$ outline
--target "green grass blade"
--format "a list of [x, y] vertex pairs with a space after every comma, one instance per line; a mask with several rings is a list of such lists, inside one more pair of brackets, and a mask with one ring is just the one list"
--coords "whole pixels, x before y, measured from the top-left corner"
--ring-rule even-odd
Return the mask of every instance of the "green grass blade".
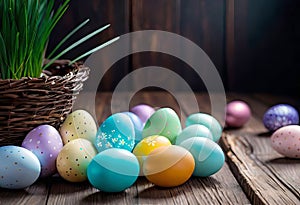
[[76, 62], [89, 55], [97, 51], [102, 49], [107, 46], [118, 40], [121, 37], [116, 37], [112, 39], [97, 47], [83, 54], [70, 62], [69, 65], [70, 65]]
[[64, 50], [51, 60], [48, 64], [44, 66], [44, 69], [50, 66], [54, 61], [58, 59], [63, 55], [66, 53], [79, 45], [92, 37], [101, 32], [110, 26], [110, 24], [109, 24], [107, 25], [106, 25], [95, 31], [86, 36], [73, 44], [66, 49]]
[[65, 37], [60, 41], [60, 42], [53, 50], [49, 55], [47, 58], [50, 59], [54, 54], [62, 45], [64, 43], [73, 35], [80, 29], [89, 22], [89, 19], [87, 19], [87, 20], [83, 22], [73, 30]]

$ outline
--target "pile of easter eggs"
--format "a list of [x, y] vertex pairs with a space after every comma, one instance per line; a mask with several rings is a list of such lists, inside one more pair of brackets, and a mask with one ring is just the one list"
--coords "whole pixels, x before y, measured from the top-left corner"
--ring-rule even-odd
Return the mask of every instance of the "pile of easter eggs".
[[131, 186], [139, 176], [144, 176], [155, 185], [163, 187], [173, 187], [185, 183], [191, 176], [202, 177], [209, 176], [219, 171], [223, 166], [225, 159], [223, 152], [217, 143], [222, 133], [222, 127], [216, 119], [208, 114], [198, 113], [190, 115], [186, 121], [186, 128], [182, 130], [181, 123], [175, 111], [170, 108], [163, 108], [156, 110], [147, 105], [142, 104], [134, 107], [128, 112], [116, 113], [108, 117], [98, 128], [92, 116], [84, 110], [77, 110], [70, 114], [63, 123], [58, 131], [50, 125], [42, 125], [29, 132], [22, 143], [22, 147], [14, 146], [6, 146], [0, 147], [1, 162], [0, 167], [0, 187], [14, 189], [24, 188], [31, 185], [39, 178], [49, 177], [57, 173], [66, 180], [72, 182], [81, 182], [87, 180], [99, 190], [107, 192], [120, 192]]

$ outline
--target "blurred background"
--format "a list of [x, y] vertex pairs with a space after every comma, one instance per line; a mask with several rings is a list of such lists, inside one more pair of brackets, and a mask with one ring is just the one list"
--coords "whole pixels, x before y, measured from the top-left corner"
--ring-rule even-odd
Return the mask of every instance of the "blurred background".
[[[280, 94], [298, 95], [300, 91], [300, 41], [300, 0], [294, 0], [84, 0], [72, 0], [68, 10], [53, 32], [49, 43], [48, 50], [53, 49], [58, 42], [73, 28], [86, 19], [90, 19], [89, 24], [68, 41], [62, 49], [86, 34], [108, 23], [112, 24], [110, 28], [67, 54], [64, 58], [73, 59], [88, 50], [113, 37], [134, 31], [152, 29], [173, 32], [183, 36], [200, 46], [209, 56], [218, 70], [227, 91], [240, 92], [264, 92]], [[180, 60], [169, 55], [150, 52], [145, 52], [128, 56], [115, 64], [106, 74], [99, 87], [100, 91], [112, 91], [120, 80], [130, 72], [143, 66], [161, 66], [173, 70], [182, 76], [195, 91], [205, 91], [202, 81], [190, 67]], [[135, 42], [130, 42], [133, 46]]]

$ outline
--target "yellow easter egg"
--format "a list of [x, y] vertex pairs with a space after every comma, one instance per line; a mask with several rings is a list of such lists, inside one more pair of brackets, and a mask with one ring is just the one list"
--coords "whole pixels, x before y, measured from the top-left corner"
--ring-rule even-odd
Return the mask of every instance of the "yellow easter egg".
[[[140, 170], [142, 171], [143, 165], [143, 163], [145, 159], [149, 154], [149, 153], [158, 148], [164, 146], [170, 146], [171, 144], [171, 143], [168, 138], [164, 137], [165, 136], [154, 135], [145, 138], [136, 145], [133, 151], [133, 153], [137, 158], [139, 162], [140, 166]], [[142, 174], [142, 173], [143, 172], [139, 173]]]
[[81, 182], [87, 180], [87, 168], [92, 159], [96, 156], [98, 152], [97, 151], [93, 144], [89, 141], [88, 140], [79, 138], [71, 141], [65, 145], [61, 151], [58, 155], [56, 162], [57, 169], [60, 176], [66, 180], [72, 182]]
[[97, 130], [97, 126], [93, 118], [87, 111], [83, 110], [76, 110], [70, 114], [62, 124], [60, 128], [60, 133], [64, 144], [66, 144], [71, 141], [75, 139], [81, 138], [86, 139], [93, 143], [95, 142]]

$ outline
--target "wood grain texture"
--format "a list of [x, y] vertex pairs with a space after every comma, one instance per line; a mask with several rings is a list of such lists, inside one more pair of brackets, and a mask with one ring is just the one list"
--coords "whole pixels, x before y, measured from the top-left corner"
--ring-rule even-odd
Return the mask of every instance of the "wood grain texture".
[[253, 109], [253, 116], [250, 121], [242, 129], [234, 130], [227, 129], [223, 135], [221, 142], [228, 158], [228, 162], [232, 171], [235, 175], [245, 192], [248, 196], [253, 204], [300, 204], [300, 195], [299, 190], [300, 186], [299, 179], [299, 173], [300, 165], [299, 160], [289, 159], [282, 156], [272, 149], [270, 139], [269, 140], [270, 135], [264, 127], [261, 119], [263, 114], [266, 110], [267, 106], [260, 102], [246, 95], [234, 95], [228, 95], [228, 99], [241, 99], [246, 101]]
[[45, 204], [47, 203], [47, 199], [50, 183], [49, 185], [49, 181], [45, 180], [40, 180], [36, 182], [36, 183], [29, 187], [23, 190], [9, 190], [0, 188], [0, 204], [2, 205], [11, 204], [15, 204], [26, 205], [24, 204], [39, 205]]

